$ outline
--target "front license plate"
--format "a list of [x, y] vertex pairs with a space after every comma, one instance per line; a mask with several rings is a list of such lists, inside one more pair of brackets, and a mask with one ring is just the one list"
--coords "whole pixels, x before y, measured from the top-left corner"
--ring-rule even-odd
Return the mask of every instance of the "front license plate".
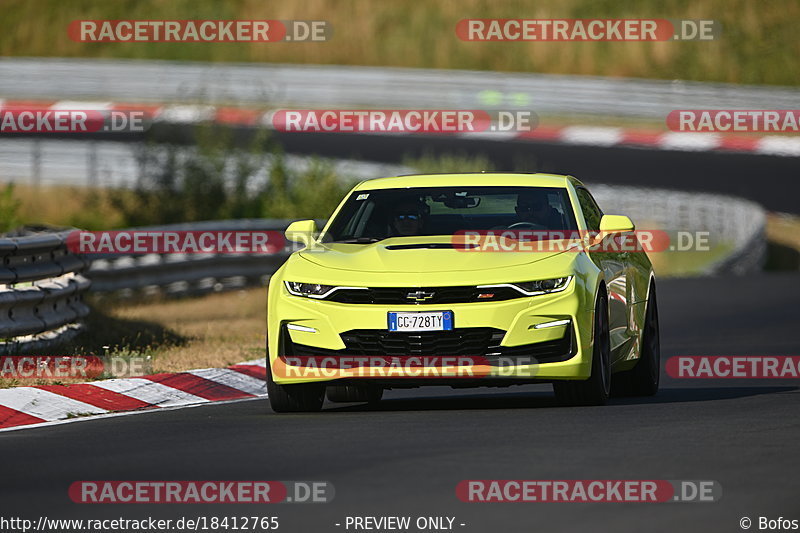
[[437, 312], [388, 312], [388, 319], [389, 331], [430, 331], [453, 330], [453, 312], [449, 311], [439, 311]]

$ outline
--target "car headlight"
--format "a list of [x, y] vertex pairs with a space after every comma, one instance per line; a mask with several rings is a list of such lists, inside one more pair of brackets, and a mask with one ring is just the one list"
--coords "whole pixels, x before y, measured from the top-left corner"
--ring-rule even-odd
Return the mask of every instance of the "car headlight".
[[337, 287], [329, 285], [310, 283], [305, 283], [289, 281], [284, 281], [286, 287], [289, 293], [296, 296], [315, 298], [319, 299], [323, 298], [336, 289]]
[[505, 284], [485, 285], [480, 286], [477, 288], [488, 288], [501, 286], [510, 287], [527, 296], [532, 296], [560, 292], [567, 288], [573, 276], [562, 277], [524, 282], [518, 282]]
[[511, 285], [523, 293], [529, 296], [540, 294], [545, 294], [563, 291], [568, 285], [573, 276], [564, 277], [533, 281], [516, 283], [512, 283]]

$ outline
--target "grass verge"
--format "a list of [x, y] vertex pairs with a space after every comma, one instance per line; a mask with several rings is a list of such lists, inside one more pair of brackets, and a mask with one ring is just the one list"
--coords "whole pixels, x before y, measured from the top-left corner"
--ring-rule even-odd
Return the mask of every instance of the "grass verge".
[[[266, 344], [265, 323], [266, 288], [255, 288], [246, 290], [187, 299], [128, 302], [122, 301], [95, 303], [87, 321], [87, 329], [67, 344], [35, 355], [86, 356], [112, 357], [124, 360], [136, 359], [148, 369], [147, 373], [170, 372], [209, 367], [222, 367], [248, 360], [264, 357]], [[0, 388], [19, 386], [65, 384], [86, 381], [86, 379], [0, 379]], [[98, 378], [119, 377], [107, 371]]]
[[767, 215], [766, 232], [768, 243], [768, 258], [765, 266], [766, 270], [781, 270], [800, 271], [800, 216], [783, 213], [771, 213]]

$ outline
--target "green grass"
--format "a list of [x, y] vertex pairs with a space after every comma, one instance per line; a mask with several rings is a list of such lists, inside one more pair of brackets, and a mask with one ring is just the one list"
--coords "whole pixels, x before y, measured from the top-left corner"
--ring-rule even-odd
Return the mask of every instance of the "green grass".
[[408, 157], [404, 158], [402, 164], [415, 169], [415, 172], [427, 174], [456, 173], [462, 173], [488, 171], [492, 171], [496, 170], [494, 166], [490, 161], [488, 157], [482, 154], [466, 154], [468, 153], [435, 155], [430, 153], [426, 153], [419, 157]]
[[707, 251], [672, 251], [651, 253], [647, 255], [653, 263], [653, 269], [658, 277], [681, 277], [692, 276], [704, 273], [706, 269], [714, 263], [722, 259], [732, 251], [732, 245], [724, 243], [714, 245]]
[[[759, 84], [800, 85], [800, 40], [796, 38], [800, 4], [795, 0], [754, 1], [750, 0], [520, 0], [446, 0], [425, 2], [411, 1], [325, 0], [289, 2], [273, 0], [231, 0], [224, 2], [205, 0], [76, 0], [4, 0], [0, 22], [0, 56], [50, 56], [208, 61], [367, 65], [620, 76]], [[713, 42], [542, 42], [496, 43], [462, 42], [455, 34], [456, 23], [463, 18], [660, 18], [715, 19], [722, 24], [722, 36]], [[70, 40], [66, 31], [70, 21], [79, 19], [275, 19], [328, 20], [333, 28], [333, 39], [322, 43], [81, 43]]]

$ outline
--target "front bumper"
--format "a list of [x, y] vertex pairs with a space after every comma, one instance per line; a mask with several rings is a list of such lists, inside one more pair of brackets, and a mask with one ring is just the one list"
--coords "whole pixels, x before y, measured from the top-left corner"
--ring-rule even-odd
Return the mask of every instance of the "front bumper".
[[[562, 292], [495, 302], [478, 302], [437, 305], [390, 305], [348, 304], [297, 297], [288, 293], [280, 280], [272, 279], [281, 285], [271, 288], [268, 312], [269, 360], [274, 381], [282, 384], [342, 380], [366, 379], [397, 383], [407, 380], [431, 385], [460, 382], [478, 385], [503, 380], [518, 382], [534, 382], [589, 378], [591, 362], [592, 310], [585, 310], [576, 279]], [[412, 339], [402, 339], [402, 334], [387, 331], [387, 314], [391, 311], [452, 311], [454, 315], [454, 332], [433, 332], [417, 335]], [[569, 323], [537, 329], [536, 325], [565, 320]]]

